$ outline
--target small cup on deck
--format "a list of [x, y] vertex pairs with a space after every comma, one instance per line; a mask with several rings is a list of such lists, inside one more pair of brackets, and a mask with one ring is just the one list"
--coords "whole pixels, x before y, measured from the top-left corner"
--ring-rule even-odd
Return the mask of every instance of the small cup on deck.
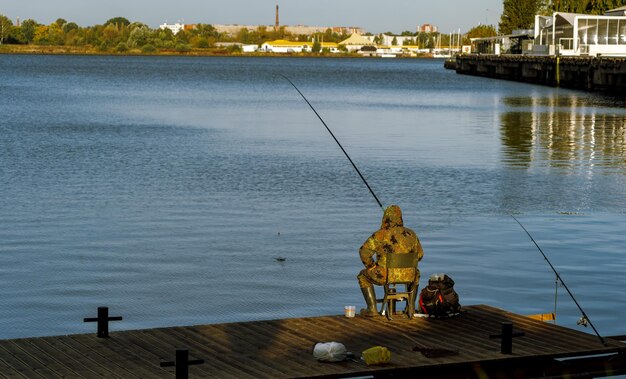
[[355, 306], [346, 306], [345, 305], [344, 310], [345, 317], [349, 317], [350, 318], [355, 317]]

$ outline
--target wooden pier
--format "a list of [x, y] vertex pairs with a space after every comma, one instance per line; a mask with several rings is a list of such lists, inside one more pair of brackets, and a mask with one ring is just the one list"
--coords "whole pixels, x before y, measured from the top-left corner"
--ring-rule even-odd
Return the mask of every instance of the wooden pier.
[[[609, 338], [605, 345], [595, 336], [483, 305], [464, 307], [465, 313], [457, 317], [447, 319], [415, 318], [411, 320], [398, 317], [393, 320], [335, 316], [260, 321], [111, 332], [109, 338], [97, 338], [96, 333], [52, 337], [0, 340], [0, 378], [174, 378], [174, 367], [160, 367], [162, 361], [173, 361], [177, 347], [188, 349], [189, 359], [205, 361], [188, 367], [189, 378], [333, 378], [362, 376], [385, 377], [448, 378], [516, 378], [555, 377], [588, 378], [626, 373], [626, 344]], [[363, 350], [376, 345], [386, 346], [392, 352], [391, 363], [381, 366], [368, 366], [359, 360], [336, 363], [317, 362], [312, 355], [314, 343], [330, 341], [341, 342], [358, 357]], [[511, 353], [502, 353], [502, 340], [495, 335], [502, 334], [502, 323], [512, 323], [514, 332], [525, 335], [513, 338]], [[441, 352], [433, 355], [423, 351]]]
[[598, 90], [611, 92], [622, 93], [626, 90], [626, 57], [576, 57], [509, 55], [487, 55], [472, 54], [457, 56], [455, 68], [458, 74], [474, 75], [500, 79], [519, 81], [545, 85], [588, 90]]

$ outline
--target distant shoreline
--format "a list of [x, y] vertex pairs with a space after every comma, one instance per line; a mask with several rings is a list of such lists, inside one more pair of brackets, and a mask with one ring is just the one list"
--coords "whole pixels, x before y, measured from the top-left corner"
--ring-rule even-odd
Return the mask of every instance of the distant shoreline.
[[[355, 53], [342, 53], [338, 54], [334, 53], [321, 54], [307, 53], [274, 53], [258, 52], [252, 53], [230, 52], [222, 48], [192, 49], [188, 51], [181, 52], [173, 49], [165, 49], [153, 52], [147, 53], [137, 49], [130, 49], [124, 52], [110, 51], [103, 51], [90, 46], [58, 46], [36, 45], [19, 45], [5, 44], [0, 46], [0, 54], [8, 55], [12, 54], [17, 55], [82, 55], [105, 56], [183, 56], [216, 57], [220, 56], [231, 57], [290, 57], [313, 58], [381, 58], [374, 56], [366, 56]], [[400, 58], [405, 59], [428, 58], [434, 58], [430, 55], [426, 54], [415, 57], [410, 57], [398, 56], [396, 59]]]

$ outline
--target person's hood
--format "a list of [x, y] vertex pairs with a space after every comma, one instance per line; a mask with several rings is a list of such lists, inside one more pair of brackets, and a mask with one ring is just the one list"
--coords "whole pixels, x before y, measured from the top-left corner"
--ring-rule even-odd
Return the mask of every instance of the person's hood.
[[402, 213], [400, 207], [396, 205], [392, 205], [385, 209], [384, 215], [382, 220], [381, 229], [390, 229], [394, 227], [402, 227], [403, 225]]

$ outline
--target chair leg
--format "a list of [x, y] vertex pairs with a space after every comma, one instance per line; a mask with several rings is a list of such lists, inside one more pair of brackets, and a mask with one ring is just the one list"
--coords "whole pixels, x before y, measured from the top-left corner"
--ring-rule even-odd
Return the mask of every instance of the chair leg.
[[392, 299], [386, 299], [385, 304], [384, 302], [386, 309], [386, 316], [388, 320], [392, 320], [393, 319], [392, 314], [394, 310], [392, 309], [394, 308], [392, 304], [395, 301]]
[[417, 284], [413, 284], [415, 285], [407, 285], [407, 290], [409, 290], [409, 296], [407, 300], [408, 318], [412, 320], [414, 313], [415, 315], [415, 302], [416, 300], [418, 287]]

